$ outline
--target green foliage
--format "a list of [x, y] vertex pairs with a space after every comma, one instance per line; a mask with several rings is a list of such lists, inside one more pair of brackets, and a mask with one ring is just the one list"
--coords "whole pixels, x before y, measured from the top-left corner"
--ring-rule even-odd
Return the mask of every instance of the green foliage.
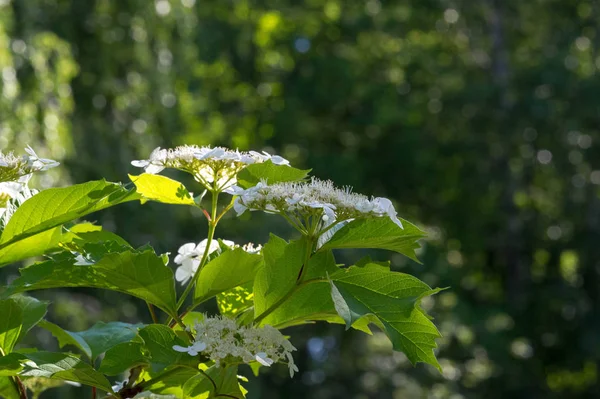
[[[231, 397], [241, 399], [245, 396], [240, 389], [237, 373], [237, 366], [229, 366], [223, 369], [213, 366], [204, 371], [204, 373], [196, 376], [187, 381], [183, 387], [184, 397], [192, 399], [206, 399], [214, 397]], [[211, 376], [212, 380], [207, 378]]]
[[14, 296], [14, 297], [0, 301], [0, 313], [2, 316], [0, 319], [0, 353], [7, 354], [11, 353], [16, 345], [25, 335], [29, 330], [39, 322], [45, 316], [47, 308], [47, 303], [41, 302], [33, 298], [22, 296]]
[[[331, 217], [331, 204], [323, 204], [319, 195], [298, 199], [303, 204], [292, 218], [302, 218], [306, 228], [299, 239], [289, 241], [272, 234], [264, 247], [240, 246], [213, 237], [221, 217], [238, 204], [235, 198], [220, 210], [218, 198], [224, 184], [203, 183], [211, 186], [202, 188], [212, 196], [211, 208], [205, 211], [208, 228], [208, 239], [200, 244], [187, 244], [179, 250], [175, 262], [179, 267], [177, 279], [186, 281], [183, 293], [177, 299], [174, 272], [168, 266], [168, 254], [158, 256], [149, 245], [136, 249], [119, 236], [89, 223], [71, 225], [79, 217], [132, 199], [196, 206], [191, 195], [180, 182], [159, 176], [143, 174], [131, 178], [136, 187], [134, 192], [116, 184], [98, 181], [60, 189], [46, 190], [17, 205], [14, 214], [8, 213], [0, 244], [11, 250], [3, 255], [12, 262], [33, 254], [48, 253], [47, 259], [20, 269], [21, 275], [0, 292], [0, 383], [7, 396], [14, 396], [14, 389], [6, 386], [9, 381], [17, 391], [23, 390], [23, 379], [31, 378], [30, 390], [36, 394], [56, 384], [45, 384], [43, 380], [73, 381], [101, 389], [122, 398], [145, 392], [191, 398], [245, 397], [246, 391], [237, 380], [238, 364], [248, 364], [257, 374], [259, 365], [270, 366], [275, 362], [286, 363], [291, 377], [298, 370], [291, 355], [295, 348], [277, 328], [323, 321], [342, 324], [371, 334], [369, 324], [374, 323], [387, 333], [395, 349], [404, 352], [413, 363], [423, 361], [441, 369], [433, 353], [439, 333], [420, 305], [421, 298], [437, 292], [413, 276], [394, 272], [367, 259], [347, 269], [337, 263], [332, 249], [355, 248], [390, 249], [413, 258], [417, 240], [424, 234], [408, 222], [403, 230], [386, 217], [361, 219], [362, 214], [332, 235], [322, 248], [316, 249]], [[154, 322], [149, 325], [99, 321], [87, 330], [73, 332], [45, 319], [47, 304], [31, 298], [16, 295], [27, 291], [66, 287], [93, 288], [122, 292], [145, 301]], [[231, 164], [234, 172], [245, 167], [238, 175], [240, 184], [248, 186], [259, 181], [276, 182], [304, 179], [308, 172], [267, 162], [263, 164]], [[70, 345], [80, 351], [87, 361], [69, 353], [54, 353], [28, 349], [14, 351], [16, 343], [36, 324], [56, 336], [60, 349]], [[232, 179], [228, 164], [240, 154], [219, 149], [212, 158], [198, 159], [198, 167], [214, 179]], [[216, 296], [222, 317], [213, 317], [193, 311], [197, 306]], [[113, 390], [106, 377], [128, 372], [127, 380]], [[162, 325], [153, 305], [167, 313], [169, 320]], [[186, 310], [181, 310], [189, 296], [193, 300]], [[288, 202], [305, 195], [297, 192]], [[27, 247], [34, 244], [41, 246], [33, 250]], [[199, 171], [188, 170], [195, 177]], [[277, 212], [274, 206], [266, 212]]]
[[252, 281], [262, 261], [262, 257], [258, 255], [249, 253], [240, 248], [236, 248], [232, 250], [227, 250], [217, 257], [208, 262], [201, 271], [198, 283], [196, 286], [194, 297], [194, 302], [199, 303], [220, 293]]
[[23, 313], [21, 308], [17, 302], [11, 299], [0, 301], [0, 313], [2, 317], [0, 321], [0, 348], [5, 355], [11, 352], [17, 342], [23, 327]]
[[402, 273], [390, 272], [389, 267], [370, 262], [359, 266], [354, 266], [335, 274], [331, 278], [331, 293], [335, 307], [339, 315], [345, 320], [347, 329], [351, 327], [356, 321], [365, 316], [372, 315], [376, 316], [384, 327], [395, 349], [404, 352], [412, 363], [423, 362], [433, 365], [441, 371], [441, 367], [435, 357], [433, 350], [437, 346], [435, 340], [441, 337], [440, 333], [419, 305], [420, 300], [424, 297], [438, 292], [414, 277]]
[[254, 284], [254, 309], [255, 317], [259, 317], [269, 309], [283, 299], [286, 295], [296, 284], [305, 260], [307, 251], [308, 243], [304, 240], [293, 241], [289, 243], [275, 235], [271, 235], [269, 242], [263, 247], [264, 265], [258, 270]]
[[17, 388], [13, 382], [10, 377], [0, 377], [0, 396], [6, 399], [19, 399], [20, 397], [19, 392]]
[[124, 292], [152, 303], [172, 315], [175, 311], [175, 290], [172, 271], [164, 265], [163, 260], [150, 250], [140, 252], [132, 251], [108, 254], [96, 263], [89, 265], [76, 265], [73, 258], [56, 261], [51, 260], [35, 264], [20, 271], [22, 275], [11, 284], [3, 294], [4, 296], [37, 289], [44, 289], [62, 287], [82, 287], [99, 288]]
[[176, 333], [168, 327], [163, 325], [149, 325], [140, 330], [139, 333], [144, 342], [144, 347], [148, 350], [152, 368], [155, 371], [159, 371], [171, 365], [182, 364], [194, 364], [191, 357], [186, 354], [179, 353], [173, 350], [174, 345], [186, 346], [184, 341], [178, 337]]
[[414, 249], [419, 248], [417, 241], [425, 237], [425, 233], [409, 222], [402, 220], [404, 228], [400, 228], [388, 218], [375, 218], [373, 219], [361, 219], [352, 221], [338, 230], [328, 242], [323, 245], [322, 249], [359, 248], [388, 249], [400, 253], [418, 262]]
[[[58, 188], [45, 190], [24, 203], [14, 214], [0, 236], [0, 248], [3, 248], [22, 239], [33, 236], [47, 230], [88, 214], [126, 201], [130, 201], [139, 198], [136, 194], [120, 185], [99, 180], [63, 188]], [[51, 203], [55, 206], [47, 206]]]
[[30, 352], [32, 353], [21, 354], [14, 353], [0, 358], [0, 374], [5, 375], [18, 375], [26, 377], [41, 377], [67, 381], [72, 381], [99, 388], [108, 392], [112, 392], [111, 385], [104, 375], [94, 369], [88, 364], [76, 357], [65, 353], [39, 352]]
[[182, 183], [163, 176], [144, 173], [138, 176], [129, 175], [129, 177], [136, 187], [136, 191], [141, 197], [142, 203], [148, 200], [156, 201], [167, 204], [184, 205], [196, 205], [191, 194]]
[[253, 300], [254, 296], [252, 288], [252, 283], [238, 286], [217, 295], [217, 304], [219, 308], [219, 312], [223, 315], [229, 317], [235, 317], [253, 306]]
[[75, 346], [83, 352], [91, 362], [95, 361], [99, 356], [117, 345], [128, 342], [137, 335], [137, 329], [141, 325], [132, 325], [127, 323], [117, 322], [112, 322], [106, 323], [98, 322], [91, 328], [87, 330], [79, 332], [73, 332], [65, 330], [53, 323], [44, 320], [38, 325], [49, 331], [58, 339], [59, 345], [62, 348], [67, 345], [71, 345]]
[[280, 182], [287, 182], [298, 181], [306, 178], [310, 170], [300, 170], [289, 166], [275, 165], [270, 161], [249, 165], [237, 174], [238, 185], [243, 188], [246, 188], [254, 186], [262, 180], [266, 181], [268, 184], [272, 184]]
[[107, 350], [98, 370], [103, 373], [109, 376], [119, 375], [129, 369], [136, 367], [149, 365], [149, 359], [144, 353], [144, 344], [137, 342], [125, 342], [118, 344]]

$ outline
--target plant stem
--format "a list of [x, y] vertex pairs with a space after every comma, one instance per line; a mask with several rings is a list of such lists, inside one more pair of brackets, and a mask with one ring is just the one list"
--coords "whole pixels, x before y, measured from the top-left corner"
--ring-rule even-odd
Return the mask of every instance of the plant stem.
[[[13, 376], [11, 379], [15, 387], [19, 393], [19, 395], [20, 399], [28, 399], [27, 396], [27, 390], [18, 376]], [[0, 346], [0, 357], [2, 357], [6, 356], [6, 355], [4, 351]]]
[[188, 331], [185, 325], [180, 317], [175, 314], [171, 316], [174, 320], [183, 330], [191, 341], [192, 343], [194, 340], [194, 336], [190, 333], [192, 332]]
[[153, 305], [148, 302], [146, 302], [147, 306], [153, 321], [153, 323], [158, 324], [159, 324], [157, 316], [154, 309]]
[[314, 238], [310, 236], [307, 239], [307, 245], [303, 263], [298, 276], [297, 278], [297, 282], [301, 282], [303, 277], [306, 272], [308, 264], [309, 261], [312, 254], [312, 250], [314, 243]]
[[97, 397], [97, 391], [96, 387], [92, 387], [92, 399], [96, 399]]
[[21, 380], [18, 376], [14, 376], [14, 380], [17, 387], [20, 395], [20, 399], [28, 399], [27, 395], [27, 391]]
[[217, 223], [217, 204], [219, 193], [215, 191], [212, 191], [212, 203], [211, 218], [208, 222], [208, 234], [206, 247], [198, 268], [195, 273], [192, 279], [184, 291], [177, 304], [177, 312], [179, 310], [194, 287], [199, 277], [200, 273], [206, 262], [209, 254]]

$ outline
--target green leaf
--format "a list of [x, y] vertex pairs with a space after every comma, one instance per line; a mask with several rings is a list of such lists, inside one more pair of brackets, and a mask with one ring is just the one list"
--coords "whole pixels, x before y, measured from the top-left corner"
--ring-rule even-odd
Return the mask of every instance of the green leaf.
[[412, 363], [424, 362], [442, 370], [432, 350], [437, 347], [435, 339], [441, 337], [440, 333], [430, 319], [419, 306], [422, 297], [434, 294], [440, 290], [433, 290], [426, 284], [414, 277], [406, 274], [391, 271], [386, 267], [373, 263], [369, 263], [362, 266], [354, 266], [339, 272], [331, 276], [331, 293], [337, 312], [345, 320], [347, 329], [363, 316], [374, 315], [379, 319], [392, 343], [395, 350], [404, 352]]
[[76, 346], [80, 351], [86, 355], [88, 359], [92, 359], [91, 349], [86, 341], [82, 337], [75, 333], [65, 330], [61, 327], [53, 323], [46, 320], [42, 320], [39, 324], [39, 327], [43, 328], [50, 332], [58, 341], [59, 347], [63, 348], [68, 345]]
[[43, 377], [30, 377], [23, 380], [24, 386], [32, 392], [34, 398], [38, 398], [42, 393], [50, 389], [60, 387], [67, 384], [67, 381], [55, 380]]
[[349, 248], [367, 248], [391, 250], [402, 254], [418, 262], [414, 249], [419, 248], [418, 240], [426, 236], [424, 232], [414, 225], [407, 221], [401, 219], [404, 228], [403, 229], [398, 226], [387, 217], [363, 219], [354, 220], [346, 225], [336, 232], [330, 240], [321, 247], [321, 250]]
[[11, 299], [17, 302], [22, 311], [22, 328], [17, 341], [20, 341], [30, 329], [40, 322], [46, 314], [48, 303], [40, 301], [34, 298], [22, 295], [12, 296]]
[[20, 399], [20, 394], [18, 390], [10, 377], [0, 377], [0, 398], [7, 399]]
[[194, 303], [200, 303], [220, 293], [253, 280], [257, 269], [262, 261], [262, 256], [257, 254], [251, 254], [245, 251], [241, 248], [236, 248], [232, 250], [227, 250], [217, 257], [208, 262], [201, 271], [196, 288], [194, 298]]
[[[262, 325], [268, 324], [279, 328], [283, 328], [295, 325], [311, 323], [318, 321], [326, 321], [330, 323], [344, 324], [343, 320], [337, 313], [331, 298], [331, 289], [327, 279], [328, 274], [335, 274], [340, 270], [335, 263], [335, 259], [331, 251], [324, 251], [313, 254], [308, 263], [306, 272], [302, 281], [285, 301], [279, 304], [274, 311], [261, 321]], [[365, 319], [353, 324], [354, 328], [370, 334], [369, 321]]]
[[270, 161], [254, 164], [248, 166], [239, 172], [237, 176], [237, 184], [243, 188], [248, 188], [254, 186], [262, 180], [266, 180], [268, 184], [272, 184], [280, 182], [285, 182], [298, 181], [305, 178], [311, 170], [300, 170], [289, 166], [279, 165], [275, 165]]
[[155, 372], [175, 364], [193, 365], [198, 363], [194, 358], [186, 353], [177, 352], [173, 349], [173, 345], [188, 346], [172, 329], [164, 325], [158, 325], [154, 324], [145, 327], [139, 331], [139, 335], [144, 341], [144, 347], [149, 351], [152, 368]]
[[7, 296], [11, 294], [32, 290], [65, 287], [85, 287], [107, 289], [126, 293], [144, 300], [155, 305], [171, 315], [175, 314], [175, 290], [173, 274], [172, 270], [164, 265], [162, 259], [150, 250], [141, 252], [131, 251], [108, 254], [95, 264], [89, 265], [74, 265], [73, 259], [65, 259], [58, 261], [51, 260], [35, 264], [20, 270], [21, 276], [12, 283], [2, 295]]
[[183, 387], [184, 397], [190, 399], [203, 399], [221, 397], [232, 397], [241, 399], [245, 396], [240, 389], [238, 382], [237, 371], [237, 366], [218, 367], [213, 366], [205, 370], [205, 374], [200, 374], [187, 381]]
[[28, 258], [45, 254], [50, 249], [54, 249], [61, 242], [63, 235], [62, 227], [59, 226], [23, 239], [15, 242], [0, 249], [0, 267], [8, 265]]
[[[326, 281], [320, 282], [313, 282], [303, 285], [295, 291], [292, 295], [261, 322], [262, 325], [268, 324], [280, 329], [292, 326], [312, 323], [316, 321], [325, 321], [329, 323], [341, 324], [345, 324], [344, 320], [337, 314], [331, 295], [331, 289], [330, 284]], [[371, 331], [368, 325], [370, 321], [366, 317], [352, 324], [352, 328], [371, 334]]]
[[148, 200], [169, 204], [184, 205], [196, 205], [191, 194], [182, 183], [164, 176], [145, 173], [137, 176], [133, 175], [129, 175], [129, 177], [136, 187], [137, 191], [142, 197], [141, 199], [142, 203]]
[[143, 343], [135, 342], [126, 342], [117, 345], [106, 351], [106, 353], [100, 365], [99, 371], [107, 375], [112, 376], [118, 375], [133, 367], [150, 364], [150, 360], [144, 353], [144, 347]]
[[259, 268], [255, 278], [254, 287], [254, 309], [256, 318], [279, 301], [295, 286], [302, 267], [308, 243], [303, 239], [288, 243], [284, 240], [272, 234], [269, 241], [263, 248], [262, 252], [264, 259], [264, 266]]
[[124, 202], [139, 199], [140, 195], [120, 185], [99, 180], [62, 188], [54, 188], [43, 191], [24, 202], [11, 218], [0, 237], [0, 250], [16, 242], [36, 235], [93, 212]]
[[16, 242], [1, 249], [0, 250], [0, 267], [35, 256], [38, 256], [62, 250], [63, 246], [68, 244], [75, 240], [82, 241], [88, 234], [92, 234], [96, 237], [104, 236], [106, 240], [109, 236], [116, 240], [117, 235], [102, 230], [101, 226], [97, 226], [87, 222], [85, 223], [77, 224], [67, 229], [63, 226], [59, 226]]
[[[78, 382], [87, 385], [96, 387], [108, 392], [112, 392], [111, 385], [107, 379], [102, 374], [95, 370], [89, 365], [73, 355], [63, 353], [41, 352], [33, 352], [29, 353], [21, 354], [14, 353], [4, 357], [0, 357], [0, 372], [10, 373], [17, 375], [28, 377], [42, 377], [68, 381]], [[19, 368], [15, 370], [17, 364]]]
[[221, 293], [217, 295], [217, 303], [221, 315], [232, 318], [237, 316], [237, 315], [253, 306], [254, 300], [254, 295], [252, 291], [252, 283], [249, 283], [242, 285]]
[[87, 330], [79, 332], [73, 332], [63, 329], [57, 325], [47, 321], [44, 321], [39, 325], [52, 333], [58, 339], [60, 348], [70, 344], [78, 347], [91, 361], [95, 360], [98, 356], [117, 345], [132, 340], [137, 334], [137, 328], [144, 326], [140, 324], [135, 325], [119, 322], [111, 322], [107, 323], [101, 322], [96, 323], [93, 327]]
[[[184, 398], [183, 388], [186, 382], [199, 373], [198, 369], [189, 368], [177, 366], [173, 366], [155, 373], [145, 370], [142, 375], [144, 381], [152, 380], [154, 381], [145, 386], [146, 390], [158, 395], [173, 395], [177, 398]], [[166, 378], [161, 378], [155, 379], [165, 373], [170, 373]]]
[[19, 303], [13, 299], [9, 299], [0, 301], [0, 347], [4, 354], [9, 354], [17, 343], [23, 329], [23, 312]]

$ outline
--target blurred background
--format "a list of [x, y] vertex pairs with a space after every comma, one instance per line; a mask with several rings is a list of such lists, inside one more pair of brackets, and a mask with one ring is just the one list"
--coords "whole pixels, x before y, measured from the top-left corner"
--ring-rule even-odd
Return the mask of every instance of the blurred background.
[[[104, 177], [113, 181], [128, 181], [127, 173], [138, 173], [129, 161], [146, 158], [155, 146], [168, 147], [186, 143], [272, 151], [291, 160], [293, 166], [313, 169], [313, 174], [364, 193], [393, 198], [400, 215], [430, 232], [420, 252], [421, 265], [385, 251], [372, 256], [391, 260], [393, 269], [413, 274], [434, 286], [451, 287], [424, 304], [443, 333], [438, 354], [444, 375], [422, 364], [414, 368], [378, 332], [371, 336], [324, 324], [290, 330], [301, 372], [291, 381], [285, 367], [275, 367], [249, 383], [250, 398], [452, 398], [599, 398], [598, 362], [600, 358], [600, 135], [600, 4], [592, 0], [389, 0], [252, 0], [0, 0], [0, 149], [20, 152], [29, 143], [42, 155], [62, 161], [62, 167], [37, 178], [38, 187], [60, 186]], [[125, 204], [91, 218], [138, 246], [150, 242], [159, 252], [175, 252], [182, 243], [201, 240], [206, 231], [202, 216], [187, 209], [154, 204]], [[150, 321], [143, 304], [124, 296], [92, 290], [68, 290], [34, 294], [52, 301], [50, 319], [75, 331], [87, 328], [99, 320]], [[270, 230], [288, 238], [293, 233], [276, 218], [252, 214], [252, 220], [226, 219], [217, 235], [240, 242], [265, 242]], [[89, 391], [53, 390], [41, 398], [83, 398]], [[38, 328], [32, 338], [52, 349], [57, 342]], [[2, 284], [17, 276], [16, 266], [1, 270]], [[337, 259], [350, 264], [364, 253], [344, 253]], [[192, 191], [199, 192], [187, 176], [171, 174], [185, 182]]]

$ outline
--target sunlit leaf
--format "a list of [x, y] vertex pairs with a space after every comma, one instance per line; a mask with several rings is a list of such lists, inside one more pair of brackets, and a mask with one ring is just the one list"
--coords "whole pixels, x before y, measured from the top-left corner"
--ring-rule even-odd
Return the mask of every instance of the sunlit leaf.
[[23, 311], [20, 305], [14, 299], [0, 300], [0, 348], [5, 355], [11, 352], [16, 344], [23, 328]]
[[123, 292], [154, 304], [169, 314], [173, 314], [175, 310], [175, 294], [174, 279], [172, 270], [164, 265], [162, 259], [150, 250], [141, 252], [129, 251], [108, 254], [96, 263], [89, 265], [75, 265], [71, 258], [58, 261], [50, 260], [32, 265], [20, 270], [21, 276], [12, 283], [3, 294], [4, 296], [29, 290], [66, 287], [82, 287], [99, 288]]
[[194, 302], [201, 302], [220, 293], [253, 280], [257, 269], [262, 261], [262, 256], [248, 253], [241, 248], [236, 248], [232, 250], [227, 250], [217, 257], [208, 262], [201, 271], [196, 288], [194, 298]]
[[425, 362], [442, 370], [432, 350], [437, 346], [435, 340], [440, 337], [440, 333], [419, 305], [421, 298], [435, 293], [440, 290], [433, 290], [426, 284], [414, 277], [406, 274], [391, 271], [386, 267], [373, 263], [369, 263], [361, 266], [354, 266], [339, 272], [331, 276], [331, 293], [337, 312], [346, 322], [346, 327], [350, 328], [356, 321], [367, 315], [375, 315], [384, 326], [384, 330], [392, 342], [394, 349], [403, 352], [413, 364], [417, 362]]
[[321, 247], [321, 250], [349, 248], [361, 248], [384, 249], [394, 251], [402, 254], [418, 262], [415, 253], [415, 249], [419, 248], [418, 240], [423, 238], [426, 234], [414, 225], [402, 219], [403, 229], [398, 226], [387, 217], [363, 219], [355, 220], [347, 224], [334, 234], [332, 238]]
[[257, 317], [270, 308], [275, 305], [295, 286], [301, 271], [308, 244], [305, 240], [300, 240], [288, 242], [272, 234], [269, 241], [263, 248], [262, 253], [264, 257], [264, 264], [259, 269], [256, 275], [254, 285], [254, 312]]
[[300, 170], [289, 166], [277, 165], [273, 164], [270, 160], [266, 162], [254, 164], [248, 166], [238, 173], [237, 178], [237, 183], [241, 188], [246, 188], [254, 186], [263, 179], [269, 184], [281, 182], [299, 181], [305, 178], [311, 170]]
[[142, 196], [141, 200], [144, 202], [150, 200], [167, 204], [184, 205], [195, 205], [193, 197], [183, 184], [177, 181], [164, 176], [145, 173], [137, 176], [133, 175], [129, 175], [129, 177], [136, 187], [137, 192]]
[[139, 194], [127, 189], [121, 185], [100, 180], [61, 188], [53, 188], [45, 190], [25, 201], [16, 211], [0, 236], [0, 249], [4, 248], [11, 244], [35, 235], [91, 213], [124, 202], [139, 199]]
[[104, 375], [95, 370], [87, 363], [72, 355], [63, 353], [41, 352], [33, 352], [22, 354], [13, 353], [4, 357], [0, 357], [0, 373], [4, 372], [27, 377], [42, 377], [68, 381], [72, 381], [96, 387], [108, 392], [112, 392], [111, 385]]

